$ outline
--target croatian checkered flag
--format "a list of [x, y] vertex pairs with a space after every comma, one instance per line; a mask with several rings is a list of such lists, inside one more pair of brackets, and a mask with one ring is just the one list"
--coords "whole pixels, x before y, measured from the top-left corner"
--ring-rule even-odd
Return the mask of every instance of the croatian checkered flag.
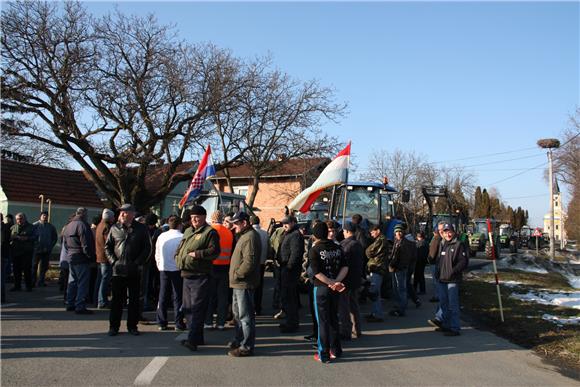
[[189, 186], [184, 195], [179, 203], [179, 208], [181, 209], [185, 206], [189, 204], [195, 198], [200, 195], [202, 188], [206, 179], [216, 174], [215, 167], [212, 160], [211, 155], [211, 148], [209, 144], [203, 156], [196, 172]]

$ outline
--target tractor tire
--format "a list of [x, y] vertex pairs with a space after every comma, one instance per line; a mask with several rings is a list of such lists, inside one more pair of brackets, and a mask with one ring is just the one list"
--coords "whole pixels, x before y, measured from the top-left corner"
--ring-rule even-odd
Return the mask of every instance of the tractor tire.
[[[491, 260], [493, 259], [491, 243], [488, 241], [487, 240], [485, 247], [485, 252], [487, 259]], [[499, 246], [495, 246], [495, 253], [496, 259], [499, 259]]]

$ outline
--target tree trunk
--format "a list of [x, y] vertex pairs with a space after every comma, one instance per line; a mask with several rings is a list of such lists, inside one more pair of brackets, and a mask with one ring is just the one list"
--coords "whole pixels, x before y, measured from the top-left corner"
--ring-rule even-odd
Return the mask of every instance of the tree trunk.
[[247, 201], [248, 206], [252, 209], [254, 208], [254, 204], [258, 190], [259, 190], [259, 177], [254, 176], [252, 186], [252, 191]]

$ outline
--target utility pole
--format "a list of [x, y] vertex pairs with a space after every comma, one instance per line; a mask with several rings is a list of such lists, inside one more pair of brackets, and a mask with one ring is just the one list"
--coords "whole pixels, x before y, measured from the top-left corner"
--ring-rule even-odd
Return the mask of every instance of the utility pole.
[[552, 150], [554, 148], [558, 148], [560, 144], [559, 140], [555, 139], [542, 139], [537, 142], [538, 146], [545, 149], [548, 149], [549, 173], [550, 206], [550, 261], [553, 262], [555, 258], [555, 239], [554, 204], [554, 200], [553, 193], [554, 189], [553, 184], [553, 173]]

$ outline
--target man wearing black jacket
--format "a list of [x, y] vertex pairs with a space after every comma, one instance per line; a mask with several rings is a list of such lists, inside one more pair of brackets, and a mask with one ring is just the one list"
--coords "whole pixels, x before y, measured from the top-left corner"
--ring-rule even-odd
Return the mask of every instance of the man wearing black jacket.
[[281, 238], [280, 247], [277, 255], [277, 259], [281, 269], [281, 298], [282, 308], [286, 313], [286, 322], [280, 325], [280, 329], [281, 333], [293, 333], [298, 331], [299, 325], [298, 302], [298, 293], [297, 289], [301, 271], [302, 262], [304, 251], [304, 240], [297, 226], [297, 219], [293, 216], [286, 216], [282, 221], [284, 232]]
[[395, 307], [389, 314], [393, 316], [404, 316], [406, 312], [407, 302], [407, 271], [411, 263], [416, 260], [416, 250], [415, 245], [404, 237], [404, 229], [402, 225], [395, 225], [394, 232], [395, 239], [388, 266], [392, 280], [393, 292], [396, 304]]
[[112, 292], [111, 308], [109, 320], [110, 324], [109, 336], [114, 336], [118, 334], [122, 315], [122, 310], [128, 293], [129, 301], [127, 323], [128, 332], [135, 336], [140, 335], [137, 327], [139, 315], [139, 298], [141, 270], [149, 258], [151, 250], [151, 242], [147, 227], [135, 220], [135, 208], [130, 204], [124, 204], [120, 209], [118, 222], [112, 226], [105, 245], [105, 252], [112, 266], [113, 274], [111, 282]]
[[460, 316], [459, 293], [459, 285], [462, 279], [462, 274], [468, 263], [467, 253], [464, 244], [457, 239], [453, 224], [445, 224], [443, 227], [443, 239], [437, 259], [436, 268], [436, 275], [438, 278], [438, 293], [443, 316], [441, 328], [436, 328], [447, 336], [460, 336]]
[[343, 231], [345, 239], [340, 242], [345, 260], [348, 265], [348, 273], [344, 281], [346, 290], [340, 294], [339, 307], [340, 333], [342, 340], [350, 340], [353, 335], [356, 339], [362, 335], [360, 313], [358, 299], [359, 301], [360, 289], [364, 273], [364, 250], [360, 242], [356, 239], [355, 234], [357, 227], [352, 223], [347, 221], [343, 226]]

